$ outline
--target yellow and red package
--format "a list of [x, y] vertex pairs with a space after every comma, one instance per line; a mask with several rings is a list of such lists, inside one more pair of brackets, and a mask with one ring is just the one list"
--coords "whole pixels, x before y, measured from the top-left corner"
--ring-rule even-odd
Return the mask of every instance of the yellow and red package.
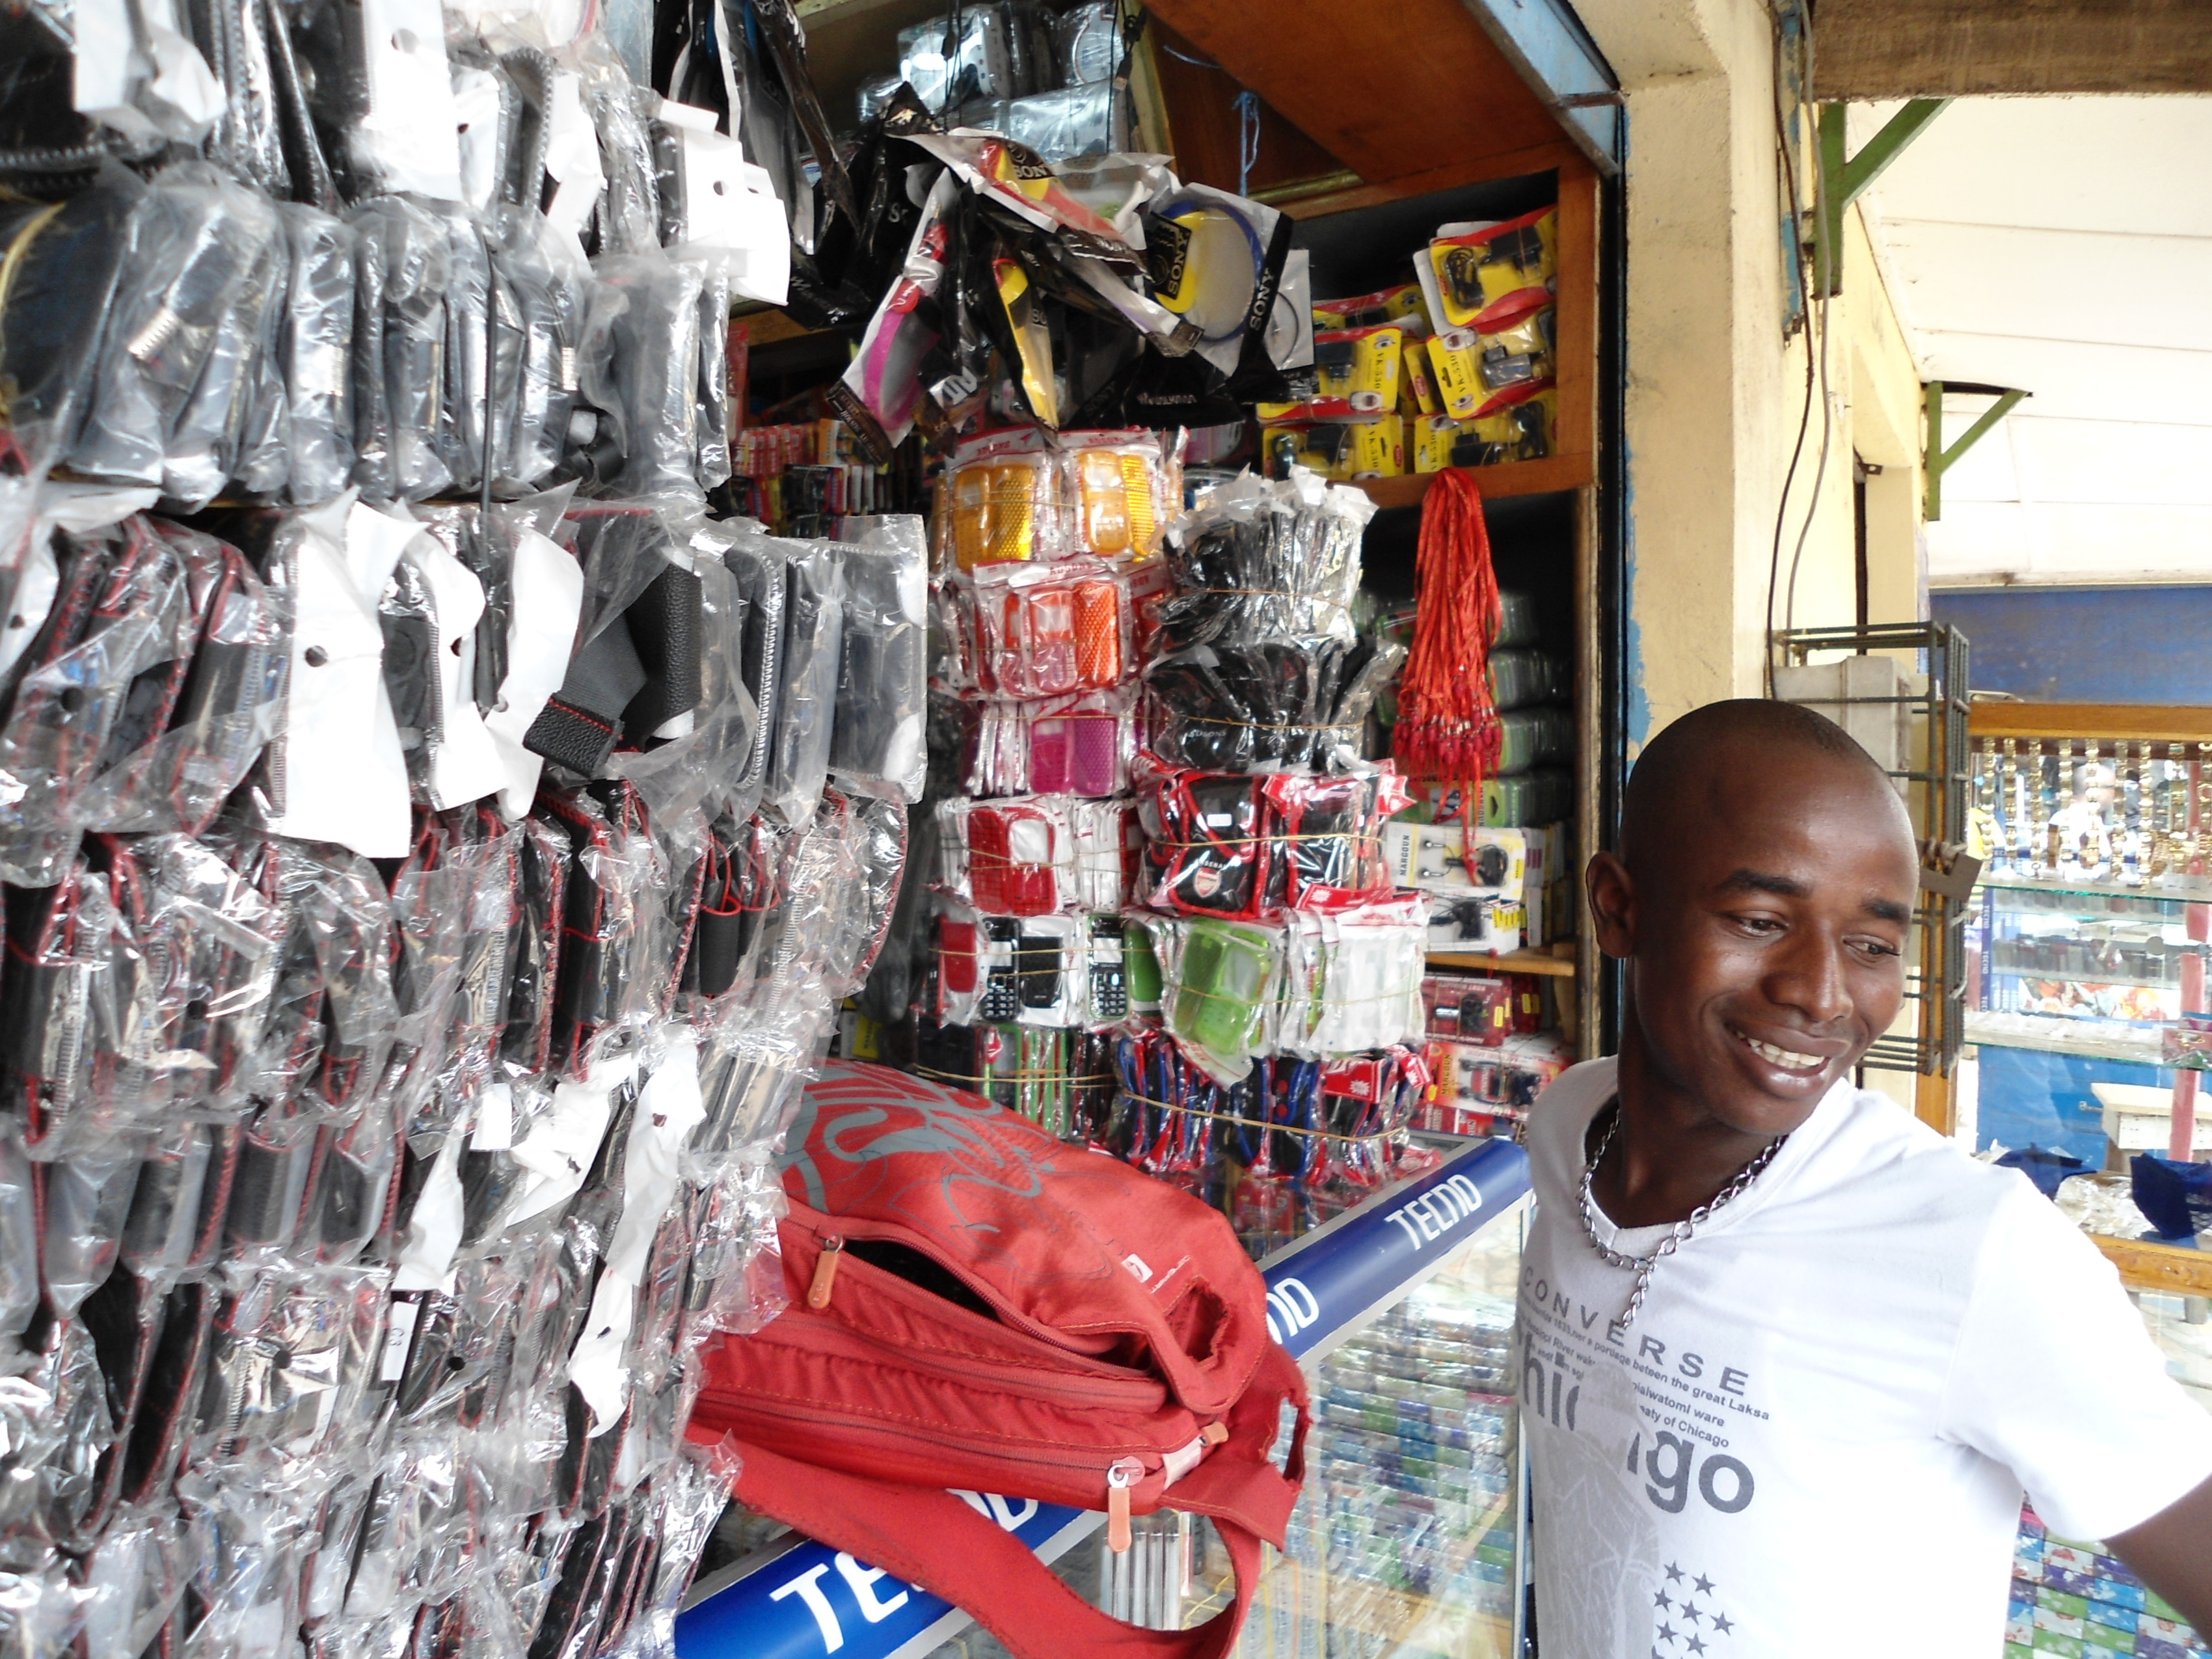
[[1417, 283], [1403, 283], [1354, 297], [1315, 301], [1310, 309], [1316, 331], [1358, 329], [1392, 323], [1408, 323], [1424, 333], [1430, 328], [1424, 296]]
[[1426, 249], [1427, 278], [1443, 314], [1433, 319], [1438, 329], [1492, 326], [1550, 301], [1557, 282], [1557, 208], [1548, 206], [1513, 219], [1437, 236]]
[[1357, 420], [1395, 411], [1404, 354], [1406, 329], [1395, 324], [1316, 334], [1315, 339], [1316, 392], [1311, 398], [1297, 404], [1261, 404], [1256, 411], [1263, 423], [1288, 419], [1323, 420]]
[[1304, 465], [1333, 481], [1401, 476], [1406, 471], [1405, 421], [1395, 412], [1376, 419], [1353, 422], [1283, 421], [1262, 427], [1261, 459], [1266, 477], [1286, 477], [1290, 465]]
[[1428, 343], [1429, 357], [1436, 376], [1440, 412], [1459, 420], [1478, 419], [1520, 400], [1528, 386], [1553, 380], [1554, 307], [1544, 304], [1486, 329], [1449, 328]]
[[1549, 380], [1506, 395], [1492, 412], [1471, 420], [1456, 420], [1448, 415], [1422, 417], [1412, 422], [1409, 447], [1413, 471], [1423, 474], [1438, 472], [1447, 468], [1493, 465], [1508, 461], [1541, 459], [1553, 453], [1558, 394]]
[[1404, 341], [1399, 409], [1401, 413], [1408, 416], [1431, 416], [1442, 412], [1442, 406], [1430, 365], [1428, 340], [1408, 335]]

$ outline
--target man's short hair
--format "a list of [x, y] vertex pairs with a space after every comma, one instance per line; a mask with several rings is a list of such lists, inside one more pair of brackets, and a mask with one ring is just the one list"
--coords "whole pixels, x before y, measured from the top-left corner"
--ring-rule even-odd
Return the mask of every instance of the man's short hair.
[[1889, 782], [1881, 764], [1840, 726], [1813, 710], [1790, 702], [1759, 699], [1731, 699], [1706, 704], [1679, 718], [1650, 739], [1635, 763], [1624, 793], [1619, 845], [1623, 861], [1631, 861], [1640, 834], [1648, 835], [1677, 801], [1686, 781], [1696, 776], [1696, 769], [1721, 750], [1801, 748], [1814, 750]]

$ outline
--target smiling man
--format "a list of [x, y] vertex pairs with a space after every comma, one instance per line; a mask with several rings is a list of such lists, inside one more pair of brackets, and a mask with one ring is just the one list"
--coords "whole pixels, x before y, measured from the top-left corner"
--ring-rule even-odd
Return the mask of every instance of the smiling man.
[[1997, 1659], [2013, 1542], [2023, 1488], [2056, 1532], [2100, 1540], [2202, 1628], [2212, 1629], [2212, 1419], [2173, 1383], [2109, 1265], [2021, 1175], [1976, 1163], [1885, 1097], [1853, 1087], [1853, 1067], [1900, 1009], [1918, 865], [1908, 815], [1878, 765], [1833, 723], [1790, 704], [1733, 701], [1692, 712], [1647, 745], [1627, 787], [1619, 854], [1594, 859], [1586, 882], [1601, 945], [1628, 967], [1620, 1054], [1566, 1073], [1533, 1108], [1527, 1135], [1538, 1200], [1521, 1288], [1522, 1404], [1533, 1458], [1539, 1641], [1545, 1659]]

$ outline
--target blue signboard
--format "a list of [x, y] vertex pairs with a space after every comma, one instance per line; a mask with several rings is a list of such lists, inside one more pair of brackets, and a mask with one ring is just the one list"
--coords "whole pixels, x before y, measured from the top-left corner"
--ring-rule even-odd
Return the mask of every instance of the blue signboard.
[[[1480, 1141], [1454, 1155], [1431, 1174], [1353, 1212], [1267, 1268], [1270, 1331], [1297, 1357], [1313, 1352], [1401, 1287], [1421, 1278], [1528, 1190], [1526, 1155], [1504, 1141]], [[954, 1613], [945, 1601], [818, 1543], [805, 1541], [683, 1612], [676, 1622], [677, 1659], [885, 1659]], [[1086, 1531], [1097, 1519], [1089, 1510], [962, 1492], [957, 1496], [1034, 1548], [1046, 1548], [1073, 1528]]]

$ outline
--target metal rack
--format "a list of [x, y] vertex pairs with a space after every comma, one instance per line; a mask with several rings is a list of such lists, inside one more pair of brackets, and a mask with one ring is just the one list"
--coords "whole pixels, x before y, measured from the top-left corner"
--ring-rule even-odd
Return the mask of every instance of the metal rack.
[[1948, 1079], [1965, 1040], [1966, 932], [1973, 866], [1959, 865], [1965, 849], [1968, 789], [1968, 640], [1954, 628], [1931, 623], [1790, 630], [1775, 635], [1788, 666], [1811, 666], [1814, 656], [1915, 653], [1911, 666], [1923, 679], [1918, 690], [1892, 698], [1845, 696], [1833, 701], [1853, 704], [1906, 705], [1915, 716], [1917, 741], [1905, 767], [1887, 770], [1906, 786], [1906, 801], [1923, 842], [1922, 887], [1916, 912], [1917, 960], [1908, 971], [1907, 999], [1917, 1008], [1912, 1035], [1885, 1034], [1869, 1048], [1865, 1066]]

